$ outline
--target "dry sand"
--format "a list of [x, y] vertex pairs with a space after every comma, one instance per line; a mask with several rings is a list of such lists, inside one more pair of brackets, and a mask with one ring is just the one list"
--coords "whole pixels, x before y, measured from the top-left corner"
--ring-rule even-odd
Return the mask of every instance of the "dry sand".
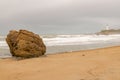
[[17, 60], [13, 58], [5, 59], [0, 59], [0, 80], [120, 80], [120, 46], [115, 47], [105, 48], [102, 49], [88, 50], [76, 52], [66, 53], [59, 54], [49, 55], [43, 57], [28, 59], [21, 60]]

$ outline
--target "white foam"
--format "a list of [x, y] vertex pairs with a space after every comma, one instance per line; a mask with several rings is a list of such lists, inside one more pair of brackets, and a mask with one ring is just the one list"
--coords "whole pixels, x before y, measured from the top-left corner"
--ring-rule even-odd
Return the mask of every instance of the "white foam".
[[8, 46], [6, 42], [4, 41], [0, 41], [0, 46]]
[[45, 38], [43, 39], [46, 45], [49, 46], [54, 46], [58, 45], [56, 46], [63, 45], [80, 45], [87, 44], [100, 43], [105, 42], [109, 41], [107, 42], [120, 39], [120, 35], [58, 35], [57, 37], [51, 38]]
[[[120, 35], [55, 35], [55, 37], [48, 37], [50, 38], [45, 37], [47, 38], [43, 37], [43, 40], [47, 47], [48, 46], [53, 46], [68, 45], [79, 45], [90, 44], [101, 43], [102, 44], [106, 42], [110, 42], [119, 41], [120, 43]], [[0, 42], [0, 47], [8, 47], [7, 43], [5, 43], [7, 42], [3, 40], [1, 41]]]

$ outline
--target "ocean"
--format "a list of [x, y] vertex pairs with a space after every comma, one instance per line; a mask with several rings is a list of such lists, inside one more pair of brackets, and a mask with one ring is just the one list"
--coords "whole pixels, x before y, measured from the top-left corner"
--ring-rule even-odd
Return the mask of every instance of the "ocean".
[[[45, 44], [47, 48], [46, 54], [53, 54], [65, 52], [69, 52], [76, 51], [85, 50], [94, 49], [108, 47], [112, 46], [116, 46], [120, 45], [120, 34], [112, 35], [104, 35], [88, 34], [90, 35], [86, 34], [88, 35], [82, 34], [78, 35], [39, 35], [42, 37]], [[11, 55], [9, 49], [9, 48], [5, 40], [6, 36], [0, 36], [0, 58], [4, 58], [11, 57]]]

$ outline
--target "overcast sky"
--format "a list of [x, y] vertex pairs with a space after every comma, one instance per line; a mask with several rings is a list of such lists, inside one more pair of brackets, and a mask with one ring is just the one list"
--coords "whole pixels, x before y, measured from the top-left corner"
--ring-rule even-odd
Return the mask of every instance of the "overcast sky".
[[3, 35], [7, 34], [9, 30], [14, 29], [27, 29], [40, 34], [56, 34], [54, 33], [61, 34], [71, 34], [88, 33], [95, 32], [105, 28], [106, 25], [108, 25], [112, 27], [116, 27], [119, 28], [120, 26], [120, 0], [0, 0], [0, 34], [4, 34]]

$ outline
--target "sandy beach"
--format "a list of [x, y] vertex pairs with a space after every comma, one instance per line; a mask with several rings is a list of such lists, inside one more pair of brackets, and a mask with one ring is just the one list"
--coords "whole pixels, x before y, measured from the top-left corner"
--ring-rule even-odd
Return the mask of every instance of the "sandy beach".
[[115, 46], [117, 47], [101, 48], [103, 49], [86, 50], [82, 51], [65, 53], [48, 55], [37, 58], [27, 59], [22, 60], [18, 60], [14, 58], [0, 59], [0, 80], [120, 80], [120, 46]]

